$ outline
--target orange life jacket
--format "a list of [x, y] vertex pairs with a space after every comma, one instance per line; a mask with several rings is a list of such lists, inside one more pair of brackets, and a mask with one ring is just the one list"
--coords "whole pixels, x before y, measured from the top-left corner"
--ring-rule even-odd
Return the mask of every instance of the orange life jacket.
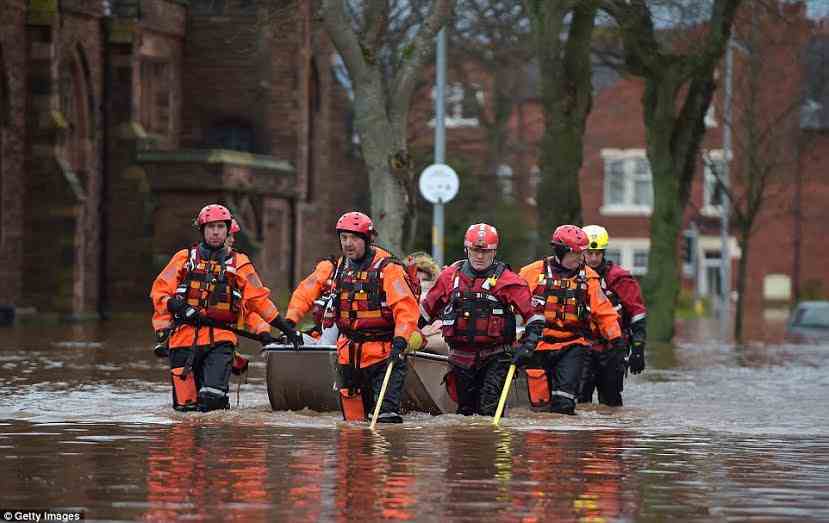
[[311, 311], [314, 319], [314, 324], [317, 326], [321, 326], [323, 322], [323, 317], [330, 299], [332, 299], [332, 293], [331, 293], [338, 262], [336, 257], [330, 256], [332, 257], [327, 258], [333, 265], [332, 269], [324, 283], [319, 297], [314, 300]]
[[[372, 341], [390, 341], [393, 336], [395, 325], [393, 313], [386, 301], [386, 296], [383, 287], [383, 270], [388, 263], [402, 263], [391, 257], [384, 257], [377, 260], [366, 270], [338, 269], [334, 281], [334, 303], [327, 308], [323, 320], [323, 327], [327, 328], [336, 323], [341, 333], [351, 340], [359, 342]], [[341, 259], [338, 266], [346, 261]]]
[[[242, 292], [238, 284], [236, 271], [237, 265], [237, 253], [231, 251], [229, 256], [221, 255], [219, 260], [205, 259], [201, 254], [199, 246], [190, 249], [189, 258], [185, 265], [186, 273], [176, 291], [176, 295], [198, 310], [201, 315], [218, 322], [231, 324], [238, 321], [241, 309]], [[227, 253], [223, 248], [220, 253]]]
[[500, 261], [489, 279], [476, 278], [471, 288], [462, 288], [462, 279], [459, 274], [460, 268], [464, 261], [456, 262], [449, 270], [452, 271], [453, 286], [449, 301], [441, 316], [443, 337], [450, 346], [457, 345], [486, 347], [486, 346], [510, 344], [515, 338], [515, 315], [511, 307], [496, 296], [493, 292], [499, 278], [507, 267]]
[[549, 343], [558, 343], [565, 342], [583, 337], [592, 337], [589, 318], [590, 314], [587, 277], [583, 266], [574, 276], [563, 278], [554, 271], [548, 259], [544, 264], [544, 270], [540, 275], [534, 290], [533, 301], [536, 313], [545, 315], [545, 324], [543, 332], [543, 340]]

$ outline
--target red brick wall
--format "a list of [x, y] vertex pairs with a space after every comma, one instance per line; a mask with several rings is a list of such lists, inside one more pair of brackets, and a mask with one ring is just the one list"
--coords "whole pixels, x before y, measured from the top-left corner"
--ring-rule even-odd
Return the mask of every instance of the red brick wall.
[[25, 78], [26, 74], [25, 53], [25, 0], [6, 0], [0, 6], [0, 288], [0, 304], [16, 303], [21, 294], [21, 262], [22, 240], [24, 232], [23, 223], [24, 160], [25, 112]]

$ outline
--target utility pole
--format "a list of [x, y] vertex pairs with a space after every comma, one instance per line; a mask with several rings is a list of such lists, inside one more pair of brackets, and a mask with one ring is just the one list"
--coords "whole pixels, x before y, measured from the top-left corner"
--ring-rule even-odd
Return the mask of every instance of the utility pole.
[[730, 316], [731, 272], [731, 262], [729, 238], [730, 200], [726, 190], [729, 186], [730, 166], [732, 143], [732, 119], [733, 45], [733, 37], [727, 42], [725, 61], [724, 99], [723, 157], [722, 168], [719, 179], [723, 189], [721, 193], [721, 223], [720, 236], [721, 241], [720, 264], [721, 296], [721, 303], [720, 318], [723, 326], [727, 325]]
[[[436, 61], [435, 110], [435, 129], [434, 164], [445, 164], [445, 103], [446, 81], [446, 53], [447, 41], [446, 28], [439, 30], [437, 38]], [[444, 202], [439, 200], [433, 206], [432, 256], [438, 267], [443, 267], [444, 261]]]

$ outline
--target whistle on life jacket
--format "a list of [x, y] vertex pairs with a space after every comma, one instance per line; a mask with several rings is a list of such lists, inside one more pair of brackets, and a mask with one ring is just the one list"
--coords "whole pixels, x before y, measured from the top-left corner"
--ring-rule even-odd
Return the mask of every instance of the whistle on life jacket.
[[339, 389], [339, 396], [340, 404], [343, 415], [344, 421], [366, 421], [366, 417], [365, 408], [363, 402], [362, 394], [359, 390], [355, 390], [344, 388]]
[[195, 379], [192, 370], [186, 367], [177, 367], [171, 369], [171, 375], [173, 386], [173, 399], [174, 407], [194, 407], [197, 403], [198, 399], [197, 395]]
[[545, 370], [541, 369], [526, 369], [529, 399], [532, 407], [535, 409], [542, 409], [550, 405], [551, 399], [549, 384]]

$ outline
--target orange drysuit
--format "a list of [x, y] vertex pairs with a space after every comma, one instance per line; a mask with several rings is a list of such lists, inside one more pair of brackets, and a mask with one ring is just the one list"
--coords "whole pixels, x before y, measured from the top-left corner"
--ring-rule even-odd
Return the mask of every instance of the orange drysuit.
[[[241, 302], [240, 319], [255, 329], [264, 329], [263, 323], [271, 323], [278, 315], [278, 310], [269, 297], [271, 292], [261, 282], [252, 263], [246, 255], [232, 251], [232, 263], [228, 263], [227, 272], [235, 275], [234, 281], [242, 296]], [[167, 301], [175, 295], [179, 286], [186, 278], [188, 262], [191, 257], [191, 249], [182, 249], [176, 253], [154, 281], [150, 295], [154, 308], [152, 323], [155, 330], [173, 327], [173, 318], [167, 307]], [[197, 329], [193, 325], [181, 324], [171, 335], [169, 345], [171, 349], [196, 345], [205, 346], [212, 343], [227, 342], [237, 345], [237, 336], [231, 332], [220, 328], [201, 327]], [[260, 319], [253, 318], [252, 314], [257, 314]]]
[[286, 319], [293, 321], [295, 325], [299, 323], [305, 315], [313, 309], [314, 313], [314, 321], [317, 326], [321, 325], [323, 309], [315, 302], [332, 288], [335, 265], [331, 260], [326, 259], [319, 262], [312, 273], [303, 280], [293, 293], [289, 302], [286, 314]]
[[[334, 291], [337, 295], [336, 304], [325, 313], [324, 328], [336, 323], [340, 333], [338, 341], [338, 362], [344, 365], [351, 363], [350, 351], [359, 356], [359, 367], [364, 368], [387, 359], [391, 352], [391, 341], [393, 337], [401, 337], [408, 341], [412, 333], [416, 332], [420, 314], [418, 301], [408, 283], [405, 270], [399, 263], [383, 262], [392, 255], [380, 248], [372, 247], [374, 254], [369, 262], [358, 271], [345, 266], [334, 283]], [[364, 290], [348, 293], [347, 282], [359, 285]], [[371, 304], [371, 297], [374, 292], [379, 296], [379, 304]], [[365, 340], [357, 339], [369, 334], [381, 340]], [[372, 273], [379, 271], [379, 278], [372, 283]]]
[[[561, 277], [552, 267], [552, 262], [548, 259], [534, 262], [522, 268], [519, 274], [528, 284], [533, 295], [534, 313], [545, 315], [545, 326], [536, 350], [560, 350], [575, 344], [590, 345], [590, 332], [593, 325], [606, 340], [613, 340], [621, 336], [617, 312], [602, 290], [599, 275], [592, 269], [584, 265], [577, 270], [575, 275], [570, 277]], [[566, 303], [562, 303], [557, 297], [546, 291], [548, 285], [557, 289], [570, 290]]]

